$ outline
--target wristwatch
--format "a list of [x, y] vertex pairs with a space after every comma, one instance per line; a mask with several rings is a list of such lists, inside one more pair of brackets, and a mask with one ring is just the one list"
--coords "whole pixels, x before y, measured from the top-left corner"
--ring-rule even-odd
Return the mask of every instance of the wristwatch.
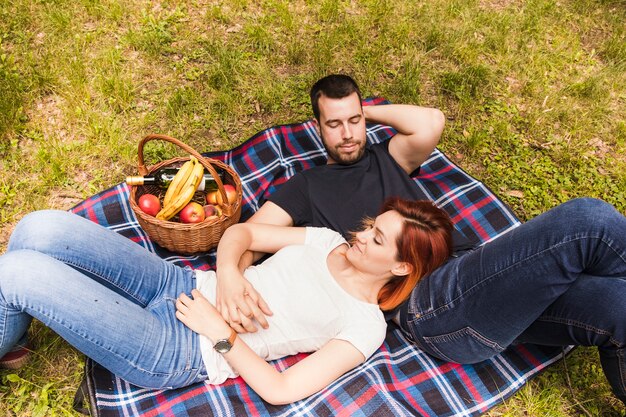
[[222, 354], [224, 354], [230, 351], [236, 338], [237, 334], [234, 329], [231, 328], [231, 332], [230, 336], [226, 339], [221, 339], [216, 342], [214, 346], [214, 349], [218, 352]]

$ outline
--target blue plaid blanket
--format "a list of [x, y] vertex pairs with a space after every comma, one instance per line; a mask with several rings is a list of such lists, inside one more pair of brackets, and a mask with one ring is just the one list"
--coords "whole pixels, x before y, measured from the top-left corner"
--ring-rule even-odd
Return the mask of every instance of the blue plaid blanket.
[[[394, 325], [390, 324], [384, 344], [368, 361], [345, 375], [322, 391], [306, 399], [284, 406], [273, 406], [266, 403], [251, 390], [241, 378], [230, 380], [219, 387], [201, 383], [175, 390], [149, 390], [132, 386], [91, 361], [87, 361], [85, 379], [82, 386], [91, 405], [91, 414], [102, 417], [133, 416], [240, 416], [244, 415], [295, 416], [478, 416], [508, 397], [544, 368], [557, 361], [566, 353], [559, 348], [550, 348], [531, 345], [518, 345], [487, 361], [473, 365], [462, 365], [440, 361], [415, 348]], [[277, 187], [298, 171], [325, 163], [326, 155], [320, 139], [310, 122], [272, 127], [259, 133], [232, 150], [207, 154], [232, 166], [241, 178], [243, 186], [242, 221], [249, 217]], [[437, 149], [423, 166], [414, 181], [435, 203], [447, 210], [457, 227], [473, 241], [484, 243], [519, 225], [518, 218], [486, 186], [468, 175]], [[88, 199], [71, 210], [76, 213], [116, 231], [171, 262], [206, 270], [215, 264], [215, 251], [195, 256], [182, 256], [168, 251], [154, 244], [140, 227], [128, 203], [129, 188], [121, 183]], [[367, 135], [369, 143], [377, 143], [388, 139], [396, 133], [387, 126], [367, 125]], [[279, 369], [284, 369], [305, 356], [301, 354], [272, 362]], [[384, 104], [384, 99], [367, 99], [364, 104]]]

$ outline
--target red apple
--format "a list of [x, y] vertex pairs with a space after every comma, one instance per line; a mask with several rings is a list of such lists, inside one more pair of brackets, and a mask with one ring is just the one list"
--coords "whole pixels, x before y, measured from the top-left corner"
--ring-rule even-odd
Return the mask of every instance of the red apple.
[[[217, 190], [207, 193], [206, 199], [207, 203], [215, 205], [219, 205], [223, 204], [223, 199], [221, 193]], [[228, 184], [224, 184], [224, 190], [229, 204], [235, 204], [237, 196], [236, 188], [232, 185]]]
[[204, 211], [206, 220], [213, 219], [220, 217], [222, 213], [222, 211], [220, 207], [212, 204], [208, 204], [204, 206], [203, 207]]
[[179, 213], [180, 221], [183, 223], [197, 223], [202, 222], [205, 218], [205, 213], [202, 205], [198, 203], [194, 202], [189, 202]]
[[161, 205], [160, 201], [158, 197], [152, 194], [144, 194], [138, 198], [138, 205], [143, 212], [149, 215], [154, 216], [161, 210]]

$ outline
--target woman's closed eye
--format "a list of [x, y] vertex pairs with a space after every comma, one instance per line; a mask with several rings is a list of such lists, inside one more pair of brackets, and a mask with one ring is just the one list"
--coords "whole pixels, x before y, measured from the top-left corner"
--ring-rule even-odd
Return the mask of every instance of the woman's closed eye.
[[367, 233], [367, 235], [373, 235], [372, 240], [375, 244], [380, 245], [382, 244], [382, 241], [377, 231], [374, 226], [369, 226], [364, 229], [363, 232]]

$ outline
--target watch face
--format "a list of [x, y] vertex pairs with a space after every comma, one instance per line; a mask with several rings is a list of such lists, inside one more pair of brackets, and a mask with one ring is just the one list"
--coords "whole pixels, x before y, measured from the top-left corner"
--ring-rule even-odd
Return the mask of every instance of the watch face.
[[222, 339], [224, 340], [220, 340], [214, 345], [214, 349], [218, 352], [223, 354], [229, 352], [232, 346], [230, 342], [226, 339]]

